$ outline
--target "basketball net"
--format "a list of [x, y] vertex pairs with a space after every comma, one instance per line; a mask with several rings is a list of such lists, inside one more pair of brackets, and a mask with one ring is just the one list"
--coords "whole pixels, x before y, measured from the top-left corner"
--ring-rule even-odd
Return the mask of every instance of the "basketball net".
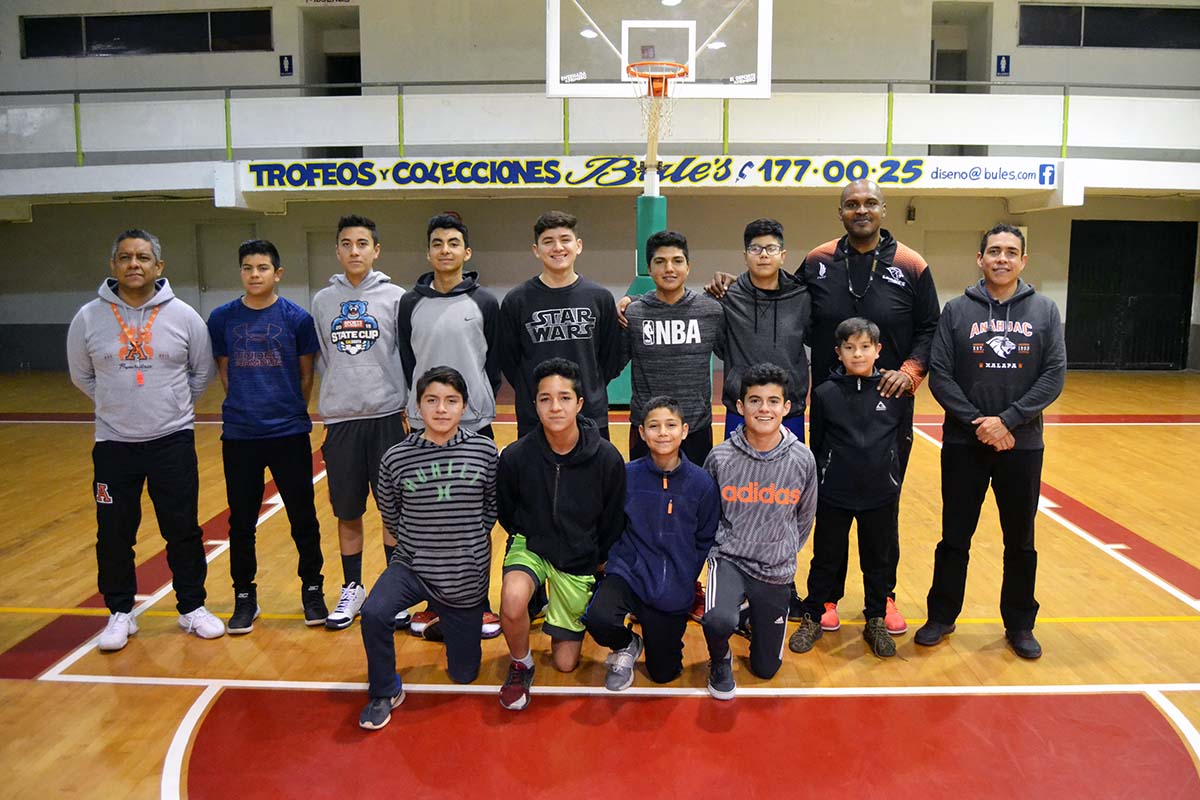
[[673, 80], [686, 76], [687, 72], [686, 66], [670, 62], [636, 62], [627, 67], [628, 74], [641, 80], [633, 81], [641, 112], [642, 130], [647, 142], [645, 166], [645, 195], [652, 196], [658, 195], [658, 143], [664, 137], [670, 135], [675, 99], [671, 94]]

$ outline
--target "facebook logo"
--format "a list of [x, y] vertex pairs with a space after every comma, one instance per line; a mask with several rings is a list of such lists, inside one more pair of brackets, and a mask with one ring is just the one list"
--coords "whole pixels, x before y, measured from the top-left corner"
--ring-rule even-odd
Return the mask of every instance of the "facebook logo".
[[1040, 185], [1054, 185], [1055, 181], [1055, 164], [1041, 164], [1039, 168], [1038, 179]]

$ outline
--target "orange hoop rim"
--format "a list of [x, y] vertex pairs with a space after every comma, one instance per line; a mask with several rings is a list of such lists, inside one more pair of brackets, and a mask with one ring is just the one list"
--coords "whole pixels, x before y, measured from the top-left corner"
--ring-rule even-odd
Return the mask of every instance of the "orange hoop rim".
[[[669, 87], [670, 81], [688, 76], [688, 66], [675, 62], [654, 60], [634, 62], [626, 66], [627, 75], [647, 81], [647, 96], [654, 98], [663, 98], [669, 96]], [[659, 68], [663, 71], [650, 71], [651, 68]]]

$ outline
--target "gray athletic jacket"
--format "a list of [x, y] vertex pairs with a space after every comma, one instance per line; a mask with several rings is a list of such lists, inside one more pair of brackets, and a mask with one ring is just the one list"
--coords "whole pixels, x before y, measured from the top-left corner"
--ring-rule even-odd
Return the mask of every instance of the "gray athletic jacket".
[[704, 468], [716, 479], [721, 497], [721, 518], [716, 534], [716, 544], [709, 555], [729, 559], [753, 578], [774, 584], [791, 584], [796, 570], [796, 557], [809, 537], [817, 504], [817, 472], [815, 460], [810, 450], [785, 428], [780, 428], [783, 438], [779, 445], [765, 453], [750, 447], [744, 436], [744, 427], [738, 427], [706, 457]]
[[[166, 278], [156, 280], [156, 293], [147, 303], [134, 309], [118, 297], [116, 280], [108, 278], [99, 286], [99, 298], [84, 305], [71, 321], [67, 339], [67, 352], [71, 379], [95, 404], [95, 441], [146, 442], [194, 427], [194, 403], [201, 395], [216, 372], [207, 328], [199, 315], [189, 305], [175, 297]], [[153, 316], [149, 333], [142, 336], [142, 348], [131, 346], [113, 311], [114, 304], [128, 330], [141, 334]]]
[[313, 297], [312, 312], [321, 346], [317, 364], [321, 376], [319, 410], [326, 424], [358, 419], [381, 418], [404, 410], [407, 398], [407, 388], [399, 352], [397, 323], [399, 304], [404, 291], [382, 272], [371, 271], [357, 287], [352, 286], [343, 273], [332, 275], [327, 286]]

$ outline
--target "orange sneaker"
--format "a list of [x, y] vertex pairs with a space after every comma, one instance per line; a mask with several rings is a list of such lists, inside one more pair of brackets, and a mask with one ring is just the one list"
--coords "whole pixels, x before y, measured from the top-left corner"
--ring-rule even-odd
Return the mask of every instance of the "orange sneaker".
[[435, 625], [440, 621], [439, 615], [429, 609], [417, 612], [412, 615], [409, 630], [412, 635], [423, 638], [428, 627]]
[[840, 630], [840, 621], [837, 610], [837, 603], [828, 602], [823, 605], [825, 610], [820, 619], [820, 626], [823, 631], [832, 632]]
[[908, 629], [906, 621], [897, 608], [895, 602], [892, 598], [888, 598], [886, 602], [886, 607], [884, 620], [887, 631], [890, 635], [897, 636], [906, 633]]
[[706, 601], [704, 589], [698, 580], [695, 586], [694, 603], [689, 615], [693, 621], [700, 622], [704, 615]]

